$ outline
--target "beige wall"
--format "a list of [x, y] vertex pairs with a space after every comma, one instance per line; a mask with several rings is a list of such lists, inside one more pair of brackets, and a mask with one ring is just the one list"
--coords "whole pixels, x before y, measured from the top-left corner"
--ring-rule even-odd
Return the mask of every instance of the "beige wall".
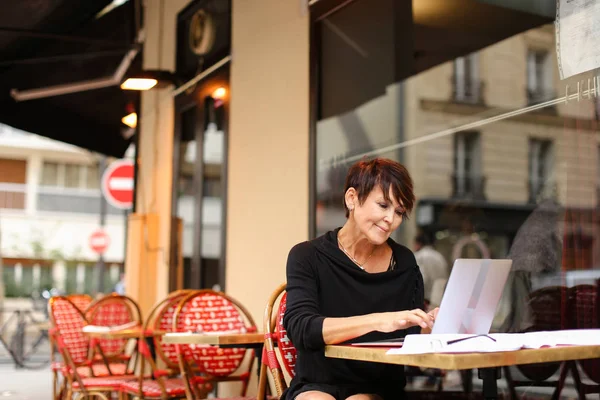
[[232, 37], [231, 94], [231, 111], [230, 118], [226, 256], [227, 260], [226, 283], [227, 292], [238, 299], [249, 308], [257, 323], [262, 326], [262, 313], [270, 292], [285, 279], [285, 265], [288, 252], [293, 245], [308, 238], [309, 98], [309, 17], [302, 13], [298, 2], [275, 0], [234, 0], [232, 13], [233, 33]]

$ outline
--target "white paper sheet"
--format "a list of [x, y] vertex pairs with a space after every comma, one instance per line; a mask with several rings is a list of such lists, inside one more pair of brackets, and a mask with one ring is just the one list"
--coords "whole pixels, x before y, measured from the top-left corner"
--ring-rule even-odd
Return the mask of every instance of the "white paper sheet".
[[358, 343], [354, 343], [350, 344], [353, 346], [362, 347], [401, 347], [403, 344], [403, 340], [391, 341], [387, 341], [383, 340], [385, 341], [364, 342]]
[[600, 67], [600, 0], [557, 0], [557, 13], [555, 25], [556, 29], [556, 48], [558, 60], [558, 64], [561, 80]]
[[91, 325], [87, 325], [83, 327], [82, 331], [91, 333], [96, 332], [105, 332], [118, 331], [122, 330], [135, 328], [139, 326], [137, 322], [131, 322], [125, 324], [113, 326], [103, 326]]
[[[386, 354], [415, 354], [438, 353], [492, 352], [513, 351], [527, 348], [531, 349], [564, 345], [600, 345], [600, 329], [590, 329], [588, 330], [571, 330], [534, 332], [519, 334], [493, 334], [475, 337], [469, 334], [423, 334], [407, 335], [402, 347], [389, 350]], [[470, 337], [470, 339], [448, 345], [449, 341]]]

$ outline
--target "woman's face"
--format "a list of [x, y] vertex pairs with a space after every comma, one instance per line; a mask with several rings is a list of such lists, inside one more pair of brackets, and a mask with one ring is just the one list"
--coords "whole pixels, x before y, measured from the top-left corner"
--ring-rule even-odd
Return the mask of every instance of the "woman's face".
[[360, 230], [367, 238], [371, 243], [379, 245], [385, 243], [390, 236], [392, 232], [398, 228], [402, 222], [405, 214], [405, 210], [401, 204], [399, 204], [390, 191], [389, 197], [392, 201], [387, 201], [384, 196], [381, 187], [376, 186], [369, 194], [362, 205], [359, 202], [355, 190], [351, 196], [354, 209], [350, 216], [355, 222]]

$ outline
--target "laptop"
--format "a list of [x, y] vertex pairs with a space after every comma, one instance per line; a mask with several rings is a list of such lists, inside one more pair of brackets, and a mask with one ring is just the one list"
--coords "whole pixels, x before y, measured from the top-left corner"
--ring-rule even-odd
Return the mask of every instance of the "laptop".
[[491, 327], [498, 304], [511, 269], [512, 260], [504, 259], [493, 260], [489, 259], [457, 259], [454, 264], [441, 302], [439, 311], [432, 330], [432, 334], [454, 334], [458, 333], [473, 334], [488, 334]]

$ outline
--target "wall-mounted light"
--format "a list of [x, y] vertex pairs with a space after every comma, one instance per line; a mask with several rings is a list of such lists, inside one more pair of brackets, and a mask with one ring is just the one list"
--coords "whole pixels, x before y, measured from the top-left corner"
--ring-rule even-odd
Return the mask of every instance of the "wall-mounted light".
[[136, 128], [137, 126], [137, 113], [133, 112], [127, 115], [122, 118], [122, 123], [130, 127], [131, 128]]
[[127, 75], [121, 84], [121, 89], [126, 90], [149, 90], [155, 88], [162, 88], [178, 84], [178, 79], [174, 74], [168, 71], [158, 70], [147, 70], [139, 73]]
[[158, 82], [156, 79], [144, 78], [127, 78], [121, 85], [121, 89], [126, 90], [139, 90], [137, 91], [145, 90], [149, 90], [156, 86]]
[[220, 100], [224, 99], [227, 94], [227, 89], [224, 87], [220, 87], [216, 89], [215, 89], [212, 94], [211, 97], [216, 100]]

